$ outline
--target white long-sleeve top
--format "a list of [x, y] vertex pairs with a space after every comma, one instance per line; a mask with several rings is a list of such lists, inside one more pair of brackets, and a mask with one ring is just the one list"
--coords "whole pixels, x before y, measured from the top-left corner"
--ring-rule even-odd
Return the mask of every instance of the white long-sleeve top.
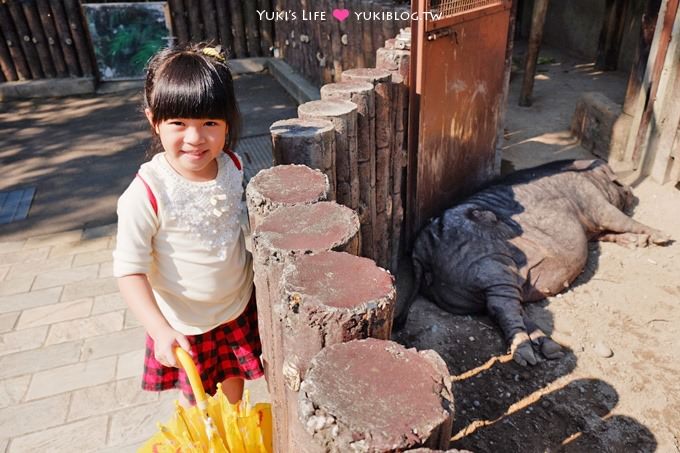
[[140, 167], [139, 174], [151, 189], [157, 201], [158, 213], [155, 212], [144, 184], [139, 177], [135, 178], [118, 200], [118, 220], [117, 243], [113, 255], [113, 274], [117, 277], [135, 274], [146, 274], [149, 279], [158, 307], [172, 328], [186, 335], [194, 335], [206, 332], [221, 324], [236, 319], [244, 310], [250, 298], [253, 287], [252, 257], [246, 249], [242, 225], [246, 210], [241, 200], [243, 173], [225, 153], [217, 157], [218, 173], [214, 180], [203, 182], [189, 181], [177, 173], [169, 164], [162, 152]]

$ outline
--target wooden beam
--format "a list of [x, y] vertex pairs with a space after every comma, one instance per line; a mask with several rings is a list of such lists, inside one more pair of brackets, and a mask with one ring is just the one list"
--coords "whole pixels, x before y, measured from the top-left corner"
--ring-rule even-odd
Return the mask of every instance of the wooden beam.
[[532, 17], [532, 22], [525, 64], [524, 77], [520, 94], [519, 101], [519, 106], [530, 106], [537, 61], [543, 34], [544, 24], [548, 6], [550, 0], [535, 0]]

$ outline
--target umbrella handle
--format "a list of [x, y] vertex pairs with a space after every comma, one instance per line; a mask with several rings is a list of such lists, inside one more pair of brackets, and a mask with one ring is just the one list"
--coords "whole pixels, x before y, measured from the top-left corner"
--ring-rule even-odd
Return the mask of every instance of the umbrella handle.
[[191, 356], [185, 350], [180, 347], [176, 347], [174, 351], [178, 361], [186, 373], [195, 398], [197, 403], [197, 406], [203, 410], [207, 409], [207, 403], [208, 397], [205, 392], [197, 369]]

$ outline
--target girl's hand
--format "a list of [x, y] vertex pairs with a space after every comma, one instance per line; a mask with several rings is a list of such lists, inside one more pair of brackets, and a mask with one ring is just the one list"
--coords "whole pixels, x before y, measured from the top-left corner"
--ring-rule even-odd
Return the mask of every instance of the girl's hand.
[[191, 350], [191, 346], [186, 336], [168, 326], [168, 327], [159, 332], [156, 338], [154, 338], [154, 356], [162, 365], [170, 367], [179, 367], [174, 351], [175, 347], [179, 346], [193, 356]]

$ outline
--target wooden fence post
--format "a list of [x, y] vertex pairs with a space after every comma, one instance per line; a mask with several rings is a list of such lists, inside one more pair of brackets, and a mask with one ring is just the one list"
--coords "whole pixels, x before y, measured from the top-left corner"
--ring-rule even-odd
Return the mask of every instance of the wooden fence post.
[[385, 452], [405, 451], [413, 447], [448, 448], [454, 416], [453, 398], [448, 370], [440, 356], [433, 351], [418, 352], [393, 342], [371, 338], [333, 345], [324, 349], [314, 357], [300, 387], [299, 402], [299, 416], [310, 440], [301, 451], [305, 453], [358, 451]]
[[[17, 1], [6, 3], [10, 15], [18, 36], [19, 43], [23, 51], [24, 56], [31, 74], [30, 78], [35, 79], [43, 78], [44, 74], [41, 66], [40, 61], [35, 45], [31, 39], [30, 32], [20, 5]], [[6, 28], [3, 25], [3, 33]]]
[[286, 408], [281, 404], [284, 400], [283, 357], [282, 333], [283, 327], [277, 301], [282, 301], [280, 283], [284, 264], [294, 256], [331, 250], [345, 251], [354, 254], [358, 252], [358, 239], [359, 221], [357, 215], [350, 209], [333, 202], [321, 202], [310, 205], [282, 207], [274, 211], [257, 226], [253, 238], [255, 282], [258, 313], [258, 325], [262, 342], [263, 352], [262, 357], [265, 368], [265, 374], [273, 404], [274, 426], [274, 451], [284, 451], [282, 446], [288, 445], [288, 428]]
[[56, 28], [58, 32], [59, 39], [59, 43], [63, 52], [67, 69], [70, 75], [74, 77], [80, 77], [84, 74], [78, 61], [78, 57], [76, 53], [73, 34], [69, 26], [67, 16], [61, 0], [49, 0], [50, 8], [52, 12]]
[[285, 384], [285, 401], [280, 402], [286, 407], [289, 430], [289, 445], [281, 451], [297, 452], [304, 451], [309, 439], [297, 416], [298, 392], [312, 358], [322, 349], [338, 343], [370, 337], [384, 339], [390, 338], [396, 293], [392, 276], [369, 259], [338, 252], [322, 252], [314, 255], [301, 255], [285, 265], [281, 282], [281, 300], [273, 302], [281, 312], [283, 353], [283, 377]]
[[374, 87], [375, 93], [375, 157], [376, 217], [374, 225], [374, 238], [376, 262], [382, 267], [389, 268], [391, 255], [392, 194], [391, 182], [393, 145], [394, 139], [392, 92], [391, 72], [385, 70], [370, 68], [361, 68], [344, 71], [342, 77], [342, 81], [358, 81], [371, 83]]
[[543, 33], [544, 24], [548, 6], [549, 0], [535, 0], [533, 8], [531, 28], [527, 52], [526, 56], [523, 81], [519, 98], [519, 106], [530, 106], [532, 102], [531, 99], [533, 88], [537, 61], [540, 49]]
[[246, 188], [246, 196], [251, 230], [253, 230], [272, 212], [280, 207], [310, 204], [326, 200], [329, 192], [329, 185], [327, 176], [318, 170], [314, 170], [304, 165], [278, 165], [261, 171], [251, 179]]
[[320, 92], [322, 100], [331, 100], [336, 99], [350, 101], [357, 105], [357, 160], [350, 169], [351, 175], [351, 184], [357, 187], [359, 191], [359, 205], [357, 209], [361, 223], [362, 255], [372, 259], [376, 259], [374, 248], [374, 234], [373, 227], [376, 217], [375, 180], [375, 131], [374, 127], [375, 115], [375, 98], [373, 85], [365, 82], [344, 82], [322, 85]]
[[47, 0], [37, 0], [37, 8], [40, 21], [44, 30], [50, 54], [51, 54], [58, 77], [68, 77], [68, 71], [61, 48], [59, 44], [59, 36], [56, 30], [55, 24], [53, 21], [53, 15], [48, 4]]
[[298, 116], [302, 119], [323, 119], [331, 121], [335, 128], [335, 141], [336, 197], [337, 201], [353, 209], [359, 209], [359, 190], [358, 185], [352, 186], [352, 168], [356, 167], [357, 155], [357, 106], [350, 101], [334, 100], [321, 100], [308, 102], [298, 106]]
[[92, 53], [92, 47], [90, 41], [87, 37], [88, 36], [84, 28], [84, 19], [79, 0], [64, 0], [64, 5], [67, 19], [71, 30], [74, 44], [80, 65], [84, 76], [94, 76], [96, 72], [93, 62]]
[[43, 28], [37, 8], [35, 0], [22, 2], [21, 6], [28, 25], [29, 30], [40, 60], [40, 64], [46, 77], [53, 78], [57, 76], [57, 74]]
[[296, 118], [274, 122], [270, 128], [274, 161], [275, 165], [288, 164], [302, 164], [321, 171], [328, 177], [329, 185], [329, 200], [336, 200], [335, 139], [335, 130], [332, 122], [320, 119], [302, 119]]

